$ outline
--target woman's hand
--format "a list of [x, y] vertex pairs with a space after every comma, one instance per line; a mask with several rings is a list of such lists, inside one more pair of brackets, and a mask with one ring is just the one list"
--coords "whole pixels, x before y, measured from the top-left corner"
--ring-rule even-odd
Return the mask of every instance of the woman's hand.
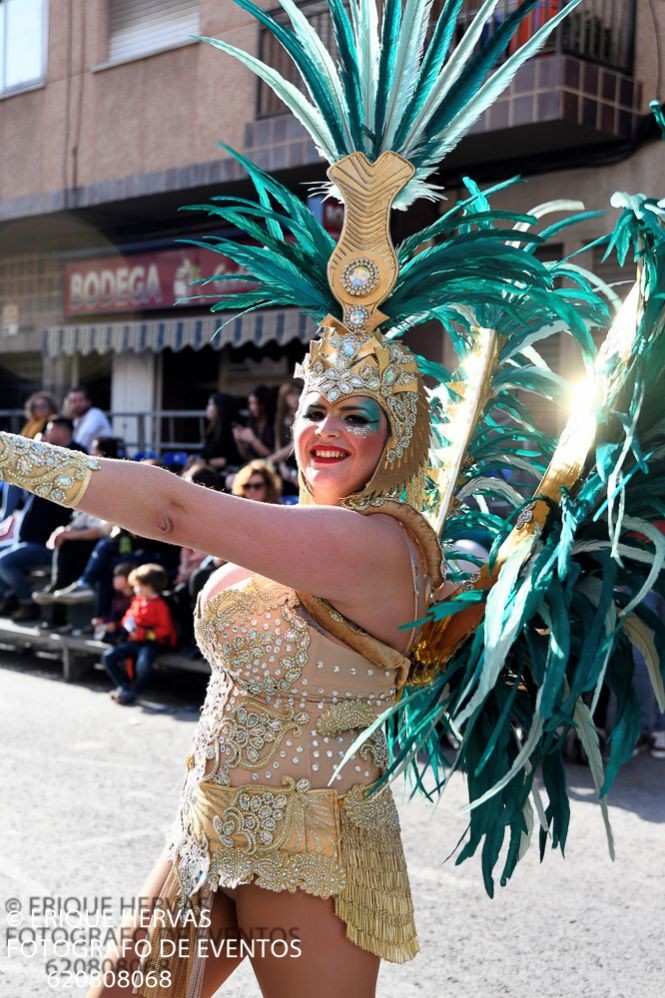
[[261, 458], [266, 458], [270, 456], [270, 450], [255, 433], [250, 427], [235, 426], [233, 429], [234, 438], [241, 454], [248, 460], [251, 458], [250, 452], [246, 449], [251, 447], [251, 450]]
[[233, 427], [234, 441], [253, 445], [256, 440], [255, 434], [253, 432], [250, 427], [237, 426]]

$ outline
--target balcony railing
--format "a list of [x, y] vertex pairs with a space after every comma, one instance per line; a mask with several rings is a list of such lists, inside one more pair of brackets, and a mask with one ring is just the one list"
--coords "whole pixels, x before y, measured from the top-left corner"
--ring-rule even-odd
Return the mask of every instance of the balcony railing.
[[[543, 51], [573, 55], [632, 76], [634, 63], [636, 0], [585, 0], [581, 7], [575, 10], [551, 36]], [[271, 65], [295, 85], [302, 88], [300, 76], [282, 47], [267, 30], [262, 28], [259, 37], [259, 54], [261, 59]], [[525, 42], [545, 23], [559, 11], [564, 0], [541, 0], [523, 23], [508, 49], [508, 55]], [[333, 29], [326, 0], [304, 0], [299, 5], [334, 56], [335, 44]], [[263, 82], [259, 80], [257, 94], [257, 118], [271, 117], [286, 112], [283, 104]], [[481, 40], [486, 41], [518, 5], [519, 0], [500, 0]], [[456, 43], [480, 6], [480, 0], [467, 0], [460, 14]], [[271, 13], [279, 22], [288, 23], [287, 15], [280, 9]]]

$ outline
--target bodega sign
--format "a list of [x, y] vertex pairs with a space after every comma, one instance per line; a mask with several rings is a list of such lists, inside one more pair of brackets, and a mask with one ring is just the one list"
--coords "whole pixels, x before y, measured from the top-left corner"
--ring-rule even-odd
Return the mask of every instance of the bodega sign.
[[[68, 316], [144, 311], [180, 307], [210, 307], [218, 293], [251, 289], [252, 285], [240, 279], [240, 269], [233, 261], [210, 251], [196, 247], [184, 247], [176, 250], [166, 250], [149, 254], [136, 254], [89, 259], [70, 263], [66, 265], [64, 313]], [[198, 279], [238, 273], [239, 279], [214, 282], [204, 286], [191, 286]], [[190, 296], [204, 294], [213, 296], [193, 301], [179, 301]]]

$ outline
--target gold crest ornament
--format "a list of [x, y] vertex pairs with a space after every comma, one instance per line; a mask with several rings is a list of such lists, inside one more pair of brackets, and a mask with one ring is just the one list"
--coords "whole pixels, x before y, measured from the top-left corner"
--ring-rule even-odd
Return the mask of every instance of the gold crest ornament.
[[[369, 396], [380, 405], [388, 420], [390, 433], [373, 477], [360, 492], [343, 499], [340, 504], [357, 510], [379, 505], [388, 500], [406, 501], [418, 510], [422, 508], [430, 432], [428, 397], [413, 353], [402, 344], [384, 339], [378, 327], [387, 316], [378, 309], [397, 282], [398, 264], [388, 228], [393, 200], [414, 175], [414, 168], [399, 155], [387, 151], [373, 164], [360, 152], [345, 157], [329, 169], [328, 175], [344, 198], [345, 216], [341, 237], [328, 263], [328, 279], [332, 292], [343, 308], [343, 322], [329, 315], [323, 321], [302, 365], [298, 365], [294, 375], [304, 380], [303, 400], [308, 393], [316, 392], [332, 403], [353, 395]], [[312, 501], [307, 486], [301, 474], [301, 503]]]

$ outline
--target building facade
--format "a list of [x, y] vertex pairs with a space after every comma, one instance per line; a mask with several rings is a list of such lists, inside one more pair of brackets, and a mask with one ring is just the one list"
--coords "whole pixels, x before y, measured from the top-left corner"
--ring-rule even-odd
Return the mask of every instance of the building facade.
[[[0, 0], [0, 411], [18, 408], [30, 391], [43, 386], [61, 398], [71, 383], [88, 384], [97, 401], [115, 413], [114, 430], [131, 442], [145, 445], [169, 436], [176, 443], [194, 443], [198, 430], [183, 417], [172, 416], [170, 430], [145, 413], [200, 411], [211, 391], [224, 390], [243, 396], [255, 383], [278, 384], [286, 378], [312, 332], [311, 325], [293, 309], [237, 316], [215, 335], [220, 320], [209, 312], [210, 300], [189, 300], [192, 279], [232, 270], [230, 261], [178, 240], [222, 233], [205, 214], [178, 211], [184, 205], [206, 204], [213, 195], [250, 192], [241, 169], [215, 141], [220, 139], [244, 153], [296, 191], [324, 176], [324, 165], [301, 127], [251, 74], [197, 36], [222, 37], [289, 72], [287, 61], [269, 35], [229, 0]], [[585, 0], [547, 49], [520, 72], [511, 86], [445, 163], [441, 174], [449, 203], [460, 196], [465, 174], [486, 183], [520, 172], [526, 184], [503, 192], [496, 205], [518, 209], [559, 198], [580, 199], [589, 208], [606, 208], [615, 189], [663, 194], [665, 151], [647, 110], [650, 99], [664, 99], [659, 52], [665, 48], [665, 10], [647, 0]], [[610, 227], [611, 217], [562, 233], [561, 251], [571, 253]], [[323, 35], [332, 38], [324, 0], [304, 0], [301, 7]], [[397, 235], [430, 220], [439, 208], [425, 203], [398, 220]], [[557, 0], [542, 0], [522, 30], [521, 42], [560, 7]], [[414, 333], [414, 345], [441, 359], [441, 343], [432, 329]], [[549, 353], [553, 364], [572, 363], [564, 338], [557, 338]], [[340, 207], [327, 204], [324, 223], [334, 232], [340, 229]], [[516, 6], [516, 0], [498, 0], [496, 24]], [[480, 3], [469, 0], [462, 9], [468, 20]], [[600, 265], [596, 252], [578, 262]]]

